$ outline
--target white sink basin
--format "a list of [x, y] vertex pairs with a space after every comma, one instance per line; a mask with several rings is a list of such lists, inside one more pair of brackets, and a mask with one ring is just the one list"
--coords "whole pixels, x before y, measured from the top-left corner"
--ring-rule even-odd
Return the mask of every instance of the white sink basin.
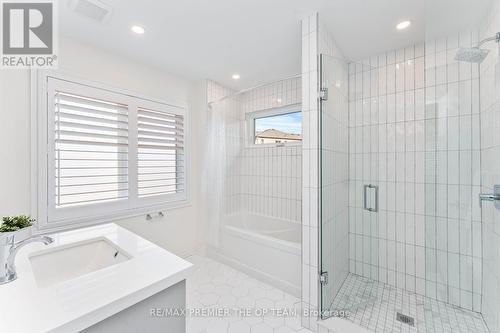
[[122, 250], [106, 238], [101, 237], [73, 243], [41, 251], [33, 254], [29, 258], [37, 285], [40, 287], [47, 287], [57, 283], [81, 276], [128, 260], [132, 257]]

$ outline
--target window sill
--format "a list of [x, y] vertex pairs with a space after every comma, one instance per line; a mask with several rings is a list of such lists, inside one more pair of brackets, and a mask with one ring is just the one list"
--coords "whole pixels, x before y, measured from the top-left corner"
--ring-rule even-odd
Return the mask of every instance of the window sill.
[[268, 148], [278, 148], [297, 147], [302, 146], [302, 142], [298, 142], [300, 143], [283, 143], [279, 144], [275, 143], [259, 144], [248, 144], [244, 147], [247, 148], [251, 149]]
[[132, 210], [120, 211], [110, 215], [97, 217], [95, 216], [91, 216], [75, 220], [67, 221], [69, 220], [62, 220], [49, 222], [41, 226], [38, 226], [34, 232], [36, 234], [45, 234], [77, 229], [94, 225], [104, 224], [114, 222], [118, 222], [121, 220], [125, 220], [140, 217], [142, 216], [146, 222], [146, 215], [162, 211], [166, 211], [165, 218], [168, 218], [168, 212], [193, 206], [190, 200], [186, 200], [165, 205], [159, 205]]

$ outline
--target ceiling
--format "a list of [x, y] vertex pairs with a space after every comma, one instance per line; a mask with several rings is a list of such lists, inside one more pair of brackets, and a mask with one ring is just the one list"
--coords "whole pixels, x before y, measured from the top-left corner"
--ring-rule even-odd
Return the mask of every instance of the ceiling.
[[[191, 80], [210, 78], [237, 89], [290, 76], [300, 72], [301, 42], [300, 18], [317, 10], [321, 18], [335, 38], [340, 48], [348, 59], [356, 60], [388, 50], [403, 47], [426, 38], [445, 35], [479, 23], [488, 10], [491, 0], [212, 0], [208, 1], [198, 0], [165, 1], [151, 0], [101, 0], [114, 9], [107, 23], [100, 23], [75, 12], [68, 6], [67, 0], [59, 5], [60, 29], [62, 34], [112, 51]], [[414, 23], [407, 31], [396, 31], [395, 25], [403, 19], [409, 19]], [[147, 32], [143, 35], [136, 35], [129, 30], [132, 24], [144, 26]], [[230, 77], [235, 73], [239, 73], [242, 79], [235, 81]]]
[[[321, 19], [332, 33], [345, 57], [351, 60], [359, 60], [389, 50], [408, 46], [413, 43], [445, 36], [470, 29], [477, 28], [486, 15], [491, 5], [492, 0], [335, 0], [331, 1], [325, 0], [318, 8]], [[396, 31], [395, 26], [403, 20], [409, 20], [413, 23], [406, 31]]]

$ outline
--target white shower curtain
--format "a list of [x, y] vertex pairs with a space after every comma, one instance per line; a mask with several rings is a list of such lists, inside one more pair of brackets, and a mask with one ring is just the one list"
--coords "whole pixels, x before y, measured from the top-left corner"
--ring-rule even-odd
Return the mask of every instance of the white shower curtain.
[[227, 167], [226, 162], [226, 126], [225, 113], [226, 101], [218, 101], [210, 104], [207, 112], [207, 138], [204, 155], [205, 155], [203, 167], [203, 184], [202, 188], [204, 192], [205, 214], [206, 221], [205, 228], [208, 244], [215, 247], [219, 247], [219, 238], [221, 221], [223, 218], [225, 210], [225, 183], [226, 171]]

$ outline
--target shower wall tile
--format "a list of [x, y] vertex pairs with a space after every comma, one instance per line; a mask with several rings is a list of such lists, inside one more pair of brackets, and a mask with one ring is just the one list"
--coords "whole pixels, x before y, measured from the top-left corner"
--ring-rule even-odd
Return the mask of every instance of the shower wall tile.
[[246, 148], [243, 152], [238, 161], [239, 178], [241, 183], [239, 195], [240, 210], [260, 215], [270, 216], [300, 223], [301, 221], [302, 197], [301, 193], [302, 165], [301, 159], [302, 149], [300, 145], [283, 147], [262, 147]]
[[[481, 99], [480, 121], [481, 143], [481, 161], [482, 171], [480, 175], [482, 183], [481, 192], [486, 193], [492, 193], [494, 185], [500, 184], [500, 60], [497, 43], [491, 42], [483, 45], [482, 47], [489, 49], [490, 53], [481, 65], [480, 79], [481, 83]], [[482, 243], [483, 261], [473, 260], [473, 273], [475, 277], [472, 281], [472, 288], [482, 286], [476, 284], [477, 279], [475, 269], [483, 268], [483, 276], [482, 287], [484, 291], [482, 299], [483, 304], [482, 309], [483, 316], [491, 332], [500, 332], [500, 217], [500, 211], [495, 209], [491, 202], [483, 202], [482, 209]], [[500, 0], [494, 0], [492, 8], [480, 31], [480, 40], [494, 36], [500, 29]], [[473, 234], [475, 240], [480, 240], [480, 224], [473, 224]], [[481, 247], [473, 244], [472, 252], [477, 253], [481, 251]], [[479, 215], [479, 211], [474, 211], [473, 216]], [[471, 177], [476, 178], [478, 171]], [[473, 303], [478, 301], [473, 297]]]
[[207, 103], [211, 103], [235, 93], [235, 91], [222, 85], [215, 81], [211, 80], [207, 80], [206, 85], [206, 99]]
[[[350, 271], [354, 273], [476, 311], [481, 310], [480, 265], [482, 254], [477, 248], [481, 245], [480, 225], [481, 215], [477, 198], [480, 188], [479, 72], [477, 67], [456, 62], [453, 57], [459, 45], [465, 45], [477, 40], [477, 34], [470, 32], [393, 51], [378, 55], [378, 62], [372, 58], [349, 66], [349, 118], [350, 129], [349, 152], [350, 156], [349, 175], [350, 182], [349, 213]], [[363, 210], [363, 188], [365, 184], [379, 185], [379, 213], [371, 213]], [[364, 255], [368, 249], [378, 255]]]
[[245, 113], [258, 111], [292, 105], [300, 105], [302, 98], [301, 91], [302, 79], [299, 77], [292, 78], [283, 80], [260, 87], [246, 92], [242, 96], [243, 102], [243, 109]]

